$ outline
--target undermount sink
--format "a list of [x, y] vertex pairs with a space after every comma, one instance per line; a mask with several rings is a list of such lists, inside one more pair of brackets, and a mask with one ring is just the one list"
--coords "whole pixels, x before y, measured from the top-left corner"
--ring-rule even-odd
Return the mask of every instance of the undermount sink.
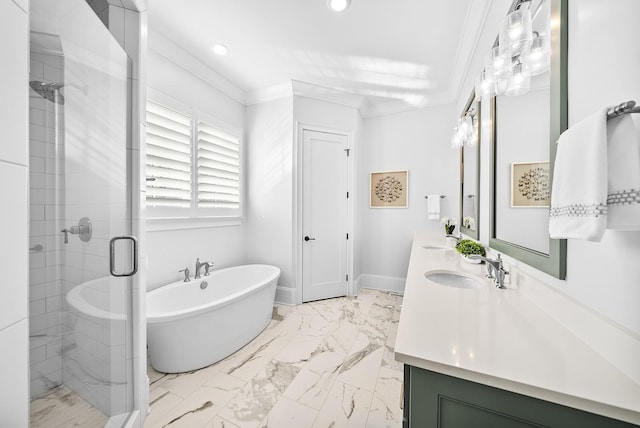
[[429, 280], [441, 285], [457, 288], [474, 289], [483, 288], [485, 285], [479, 278], [459, 272], [447, 270], [433, 270], [425, 273], [425, 277]]
[[433, 250], [448, 251], [453, 249], [445, 247], [430, 245], [423, 245], [422, 248], [430, 250]]

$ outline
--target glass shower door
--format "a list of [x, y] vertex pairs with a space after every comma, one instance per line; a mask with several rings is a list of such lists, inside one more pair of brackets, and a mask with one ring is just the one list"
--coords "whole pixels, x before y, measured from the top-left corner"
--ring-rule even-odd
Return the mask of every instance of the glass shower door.
[[[57, 284], [59, 303], [55, 303], [56, 296], [50, 296], [52, 313], [49, 322], [57, 323], [61, 338], [59, 351], [61, 383], [107, 417], [111, 426], [121, 426], [133, 409], [133, 369], [131, 277], [126, 275], [134, 271], [134, 255], [132, 241], [111, 241], [115, 237], [129, 236], [131, 232], [131, 216], [127, 182], [128, 160], [127, 144], [129, 108], [127, 88], [128, 57], [84, 0], [31, 0], [32, 68], [42, 66], [41, 76], [36, 80], [32, 70], [30, 87], [48, 103], [54, 105], [55, 129], [48, 138], [43, 165], [47, 188], [43, 204], [47, 230], [43, 243], [45, 258], [51, 252], [51, 261], [46, 270], [46, 281]], [[55, 71], [45, 55], [34, 55], [34, 51], [57, 56], [59, 67]], [[56, 48], [47, 50], [50, 41], [55, 41]], [[31, 379], [38, 375], [32, 365]]]

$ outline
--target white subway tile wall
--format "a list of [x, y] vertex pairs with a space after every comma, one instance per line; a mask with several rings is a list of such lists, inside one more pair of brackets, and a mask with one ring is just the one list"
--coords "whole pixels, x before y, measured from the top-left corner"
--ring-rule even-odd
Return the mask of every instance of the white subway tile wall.
[[[53, 387], [62, 384], [62, 318], [61, 314], [62, 300], [60, 282], [61, 259], [59, 243], [61, 239], [59, 220], [56, 215], [55, 184], [63, 181], [55, 179], [61, 172], [62, 165], [55, 153], [64, 150], [64, 139], [58, 139], [56, 149], [56, 105], [30, 89], [29, 94], [29, 130], [30, 134], [29, 147], [29, 189], [30, 203], [29, 264], [30, 344], [30, 394], [32, 399], [41, 395]], [[30, 81], [62, 83], [63, 61], [60, 55], [32, 52], [30, 63]]]

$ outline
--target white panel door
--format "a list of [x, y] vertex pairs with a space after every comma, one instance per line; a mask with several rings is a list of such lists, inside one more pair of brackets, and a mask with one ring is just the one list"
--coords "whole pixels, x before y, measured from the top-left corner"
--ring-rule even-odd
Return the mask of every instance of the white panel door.
[[303, 214], [302, 218], [303, 260], [303, 302], [347, 295], [348, 286], [347, 269], [347, 255], [348, 237], [347, 232], [348, 198], [348, 136], [315, 131], [303, 130]]

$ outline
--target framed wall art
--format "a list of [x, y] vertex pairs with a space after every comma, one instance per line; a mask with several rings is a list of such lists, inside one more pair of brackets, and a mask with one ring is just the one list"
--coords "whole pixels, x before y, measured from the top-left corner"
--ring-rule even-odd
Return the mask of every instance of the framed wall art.
[[370, 208], [408, 208], [408, 171], [404, 171], [371, 172], [370, 177]]
[[544, 162], [512, 163], [511, 168], [511, 207], [549, 207], [550, 196], [549, 173], [550, 170], [549, 161]]

